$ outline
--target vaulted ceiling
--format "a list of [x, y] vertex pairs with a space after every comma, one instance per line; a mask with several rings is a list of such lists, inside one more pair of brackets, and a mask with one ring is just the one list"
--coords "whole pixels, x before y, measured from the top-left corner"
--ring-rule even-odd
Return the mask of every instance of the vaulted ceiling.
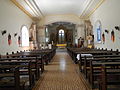
[[28, 15], [31, 17], [40, 18], [41, 18], [47, 15], [52, 15], [71, 14], [79, 16], [81, 18], [87, 18], [102, 4], [104, 0], [10, 0], [15, 4]]

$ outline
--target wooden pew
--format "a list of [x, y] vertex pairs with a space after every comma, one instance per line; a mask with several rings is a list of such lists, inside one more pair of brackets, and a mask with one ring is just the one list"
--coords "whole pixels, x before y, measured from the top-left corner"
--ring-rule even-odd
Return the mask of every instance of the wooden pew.
[[[120, 66], [120, 62], [108, 62], [106, 63], [102, 63], [101, 68], [101, 81], [99, 81], [100, 83], [99, 87], [100, 85], [99, 89], [103, 90], [107, 90], [109, 85], [116, 85], [120, 86]], [[108, 67], [113, 67], [114, 65], [115, 67], [118, 66], [119, 68], [110, 68]], [[117, 87], [114, 89], [119, 89], [120, 87], [115, 86]]]
[[26, 51], [13, 54], [9, 54], [9, 56], [7, 52], [6, 56], [9, 58], [10, 57], [39, 57], [37, 56], [42, 57], [43, 61], [43, 63], [44, 61], [47, 66], [48, 64], [51, 60], [55, 54], [56, 50], [56, 48], [52, 49], [40, 50], [38, 50]]
[[[26, 51], [22, 52], [23, 51], [15, 53], [12, 52], [12, 54], [8, 54], [7, 52], [7, 54], [3, 56], [2, 54], [1, 58], [2, 57], [0, 60], [2, 60], [2, 62], [6, 60], [9, 62], [13, 61], [12, 62], [14, 61], [11, 60], [17, 60], [17, 62], [21, 62], [22, 59], [22, 61], [26, 60], [24, 61], [28, 60], [27, 61], [37, 58], [35, 59], [39, 59], [38, 56], [42, 56], [40, 57], [46, 56], [44, 59], [46, 59], [47, 56], [47, 60], [48, 61], [50, 61], [55, 54], [56, 53], [56, 49], [51, 49], [53, 50], [46, 50], [42, 51], [36, 50], [38, 51], [32, 51], [32, 50], [29, 52], [24, 52]], [[43, 60], [39, 60], [41, 61], [42, 61], [42, 62], [37, 64], [37, 66], [35, 65], [37, 68], [39, 64], [40, 64], [41, 70], [43, 73], [44, 69], [44, 64]], [[36, 74], [37, 72], [36, 77], [38, 77], [38, 73], [39, 71], [40, 70], [36, 69]], [[9, 63], [9, 67], [10, 66], [14, 65], [14, 64], [13, 63]], [[31, 83], [30, 87], [32, 85]], [[28, 57], [30, 58], [25, 58]], [[15, 65], [15, 66], [17, 65], [15, 64]]]
[[[43, 60], [43, 56], [40, 54], [39, 53], [20, 52], [20, 53], [15, 53], [15, 54], [7, 54], [7, 55], [2, 55], [1, 57], [3, 58], [15, 58], [15, 59], [18, 58], [18, 59], [22, 59], [23, 58], [23, 60], [26, 60], [27, 59], [27, 60], [32, 60], [32, 59], [38, 60], [39, 61], [39, 65], [41, 69], [42, 74], [44, 70], [44, 60]], [[26, 59], [24, 59], [25, 57]], [[27, 58], [28, 58], [28, 59]]]
[[[12, 90], [23, 90], [23, 86], [22, 83], [20, 87], [20, 77], [18, 76], [20, 76], [19, 72], [19, 68], [16, 66], [12, 66], [9, 68], [13, 69], [13, 72], [9, 73], [0, 73], [0, 90], [9, 90], [7, 89]], [[12, 82], [4, 80], [1, 79], [6, 77], [12, 77], [10, 78], [14, 77], [14, 83], [12, 85], [8, 85], [9, 82], [9, 84]], [[0, 71], [3, 69], [5, 68], [3, 67], [8, 68], [6, 66], [2, 67], [4, 66], [1, 67], [0, 65]], [[3, 85], [4, 85], [4, 86], [3, 87]]]
[[[0, 61], [14, 61], [23, 62], [32, 61], [34, 63], [35, 71], [36, 74], [35, 74], [37, 81], [39, 79], [40, 75], [40, 67], [41, 69], [41, 73], [42, 73], [44, 68], [43, 67], [42, 65], [45, 65], [41, 63], [43, 63], [41, 59], [41, 57], [25, 57], [23, 58], [1, 58]], [[9, 65], [12, 64], [11, 62]]]
[[[29, 82], [29, 87], [27, 88], [32, 89], [33, 86], [35, 82], [34, 75], [34, 71], [32, 69], [34, 66], [31, 61], [0, 61], [1, 67], [0, 66], [1, 74], [0, 72], [1, 78], [9, 77], [13, 78], [12, 77], [14, 77], [14, 79], [11, 79], [10, 82], [5, 82], [8, 84], [10, 84], [12, 83], [12, 87], [12, 88], [16, 88], [12, 90], [25, 90], [25, 83], [28, 82]], [[10, 88], [11, 87], [11, 84], [10, 87], [9, 86], [10, 85], [7, 86], [4, 85], [3, 88], [1, 85], [0, 89], [1, 88], [5, 89], [5, 88]], [[23, 79], [20, 77], [25, 75], [29, 76], [28, 77], [27, 81], [24, 77]], [[14, 67], [18, 67], [16, 72], [13, 71], [14, 69]], [[23, 65], [21, 64], [26, 63], [26, 66], [25, 64]], [[29, 70], [26, 71], [27, 68]], [[11, 75], [11, 73], [13, 73], [12, 76]], [[23, 70], [24, 68], [25, 70], [25, 71]], [[2, 82], [0, 79], [1, 83], [2, 83]], [[13, 68], [11, 68], [12, 66]], [[9, 89], [6, 89], [7, 90]]]
[[[109, 58], [107, 59], [112, 58], [119, 58], [120, 56], [120, 55], [95, 55], [91, 56], [85, 56], [80, 58], [82, 59], [78, 61], [81, 62], [79, 64], [79, 68], [82, 73], [82, 70], [85, 69], [81, 67], [86, 67], [87, 65], [87, 61], [89, 61], [89, 59], [96, 59], [94, 60], [99, 59], [100, 60], [101, 59], [102, 61], [102, 57], [104, 59], [105, 58]], [[89, 64], [89, 63], [88, 62], [88, 64]]]
[[[89, 68], [88, 71], [86, 69], [86, 76], [88, 73], [88, 78], [92, 87], [94, 87], [94, 82], [98, 80], [100, 76], [101, 71], [102, 67], [101, 69], [101, 64], [109, 63], [113, 63], [113, 64], [117, 62], [120, 62], [120, 56], [119, 58], [117, 57], [115, 58], [103, 58], [93, 59], [89, 60], [90, 64], [90, 68], [88, 65]], [[114, 67], [108, 67], [111, 68], [116, 68]], [[89, 71], [89, 73], [87, 72]]]
[[114, 54], [118, 55], [120, 53], [117, 51], [112, 51], [108, 50], [110, 51], [102, 50], [93, 49], [83, 48], [73, 48], [75, 49], [71, 48], [69, 48], [67, 49], [70, 54], [70, 56], [71, 56], [73, 61], [76, 63], [77, 63], [77, 57], [76, 59], [77, 54], [81, 54], [79, 55], [83, 54], [87, 54], [98, 55], [107, 55]]
[[[113, 90], [117, 90], [120, 88], [116, 86], [120, 86], [120, 69], [119, 65], [120, 67], [120, 62], [103, 62], [101, 63], [96, 63], [96, 65], [100, 66], [100, 69], [101, 67], [99, 74], [100, 72], [98, 81], [99, 83], [99, 90], [108, 90], [108, 88]], [[111, 67], [115, 66], [113, 67], [119, 66], [116, 68], [111, 68]], [[110, 85], [115, 86], [113, 87], [109, 87]]]

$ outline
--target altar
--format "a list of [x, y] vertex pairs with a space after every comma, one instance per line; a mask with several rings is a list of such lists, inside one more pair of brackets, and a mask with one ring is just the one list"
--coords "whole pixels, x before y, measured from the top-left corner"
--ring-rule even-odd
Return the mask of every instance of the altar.
[[55, 45], [59, 48], [66, 48], [67, 44], [57, 44]]

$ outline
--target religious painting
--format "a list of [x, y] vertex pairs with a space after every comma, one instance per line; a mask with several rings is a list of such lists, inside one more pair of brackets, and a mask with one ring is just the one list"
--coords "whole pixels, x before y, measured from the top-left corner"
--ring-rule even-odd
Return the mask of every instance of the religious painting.
[[115, 35], [113, 29], [111, 32], [111, 39], [114, 43], [115, 39]]
[[105, 42], [105, 34], [103, 32], [102, 37], [103, 45]]
[[8, 45], [11, 45], [12, 41], [11, 39], [11, 35], [9, 33], [8, 38]]

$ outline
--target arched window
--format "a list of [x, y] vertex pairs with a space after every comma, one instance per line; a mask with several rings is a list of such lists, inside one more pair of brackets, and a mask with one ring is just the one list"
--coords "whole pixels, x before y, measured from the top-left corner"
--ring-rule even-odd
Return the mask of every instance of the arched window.
[[99, 20], [97, 20], [95, 26], [96, 24], [96, 36], [94, 36], [98, 38], [96, 38], [97, 42], [97, 43], [101, 43], [101, 35], [102, 37], [101, 31], [102, 33], [101, 26], [102, 28], [101, 21]]
[[26, 26], [23, 26], [21, 32], [21, 43], [22, 41], [21, 45], [24, 46], [29, 46], [29, 34], [28, 30]]
[[64, 30], [60, 29], [62, 30], [59, 30], [59, 35], [62, 35], [63, 37], [64, 33]]
[[59, 42], [60, 44], [64, 43], [64, 33], [65, 35], [64, 30], [60, 29], [59, 32]]

